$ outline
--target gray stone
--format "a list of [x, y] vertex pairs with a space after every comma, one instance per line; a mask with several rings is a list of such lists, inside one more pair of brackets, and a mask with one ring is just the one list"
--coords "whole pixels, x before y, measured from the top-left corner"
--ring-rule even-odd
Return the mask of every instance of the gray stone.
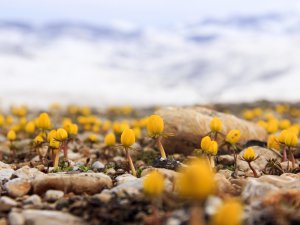
[[38, 169], [34, 168], [30, 168], [29, 166], [25, 166], [15, 171], [14, 174], [16, 176], [19, 178], [31, 180], [38, 176], [42, 176], [46, 174], [42, 172], [41, 173]]
[[105, 165], [99, 161], [95, 161], [92, 165], [92, 169], [96, 171], [99, 171], [104, 169], [105, 167]]
[[6, 168], [8, 169], [1, 169], [0, 172], [0, 182], [1, 182], [6, 179], [7, 180], [9, 180], [15, 171], [12, 169]]
[[40, 196], [39, 196], [35, 194], [30, 196], [25, 200], [24, 199], [24, 204], [30, 204], [38, 206], [42, 204], [42, 200], [41, 200]]
[[138, 178], [130, 174], [123, 174], [121, 175], [116, 177], [115, 180], [117, 181], [117, 185], [123, 184], [137, 179]]
[[84, 194], [82, 193], [93, 194], [100, 193], [103, 189], [112, 187], [112, 181], [110, 177], [102, 173], [78, 173], [74, 174], [60, 173], [56, 173], [52, 174], [48, 174], [45, 176], [41, 176], [37, 177], [32, 181], [33, 189], [34, 193], [41, 194], [46, 192], [46, 191], [51, 189], [64, 191], [65, 193], [72, 192], [76, 194]]
[[64, 192], [63, 191], [55, 190], [47, 190], [47, 192], [45, 194], [45, 199], [49, 202], [54, 202], [58, 200], [64, 196]]
[[9, 223], [11, 225], [25, 225], [25, 219], [23, 215], [21, 213], [17, 212], [11, 212], [8, 217]]
[[29, 192], [31, 188], [31, 184], [28, 180], [20, 178], [16, 178], [16, 179], [11, 180], [4, 184], [6, 185], [4, 186], [8, 193], [11, 197], [20, 197], [25, 195]]

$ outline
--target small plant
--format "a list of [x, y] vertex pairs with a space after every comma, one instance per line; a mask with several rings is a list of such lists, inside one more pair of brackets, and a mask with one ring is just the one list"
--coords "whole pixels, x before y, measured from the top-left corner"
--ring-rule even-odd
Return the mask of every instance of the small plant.
[[254, 175], [254, 177], [258, 177], [258, 175], [256, 171], [251, 164], [251, 162], [256, 160], [259, 156], [256, 156], [254, 149], [251, 147], [250, 147], [248, 148], [244, 151], [243, 157], [242, 155], [241, 159], [246, 162], [247, 162]]
[[212, 138], [213, 140], [217, 140], [219, 134], [220, 135], [224, 135], [221, 133], [222, 127], [222, 122], [218, 117], [214, 117], [211, 121], [210, 123], [210, 127], [211, 131], [209, 134]]
[[218, 143], [210, 138], [209, 136], [205, 136], [205, 137], [201, 139], [201, 145], [200, 143], [202, 153], [204, 153], [207, 157], [212, 168], [216, 167], [215, 166], [215, 161], [214, 157], [217, 155], [218, 149]]
[[9, 145], [11, 151], [12, 151], [13, 154], [12, 155], [14, 159], [16, 156], [16, 148], [14, 144], [14, 142], [16, 139], [16, 134], [14, 130], [10, 130], [7, 134], [7, 139], [8, 139], [10, 143], [10, 147]]
[[47, 136], [47, 130], [50, 130], [52, 126], [50, 118], [48, 114], [44, 112], [43, 114], [42, 112], [36, 120], [36, 126], [40, 129], [41, 133], [42, 138]]
[[215, 193], [216, 188], [216, 184], [214, 178], [215, 175], [210, 166], [206, 160], [202, 158], [198, 158], [188, 162], [187, 167], [183, 167], [179, 170], [180, 174], [176, 181], [176, 189], [180, 196], [189, 200], [192, 205], [190, 213], [190, 217], [189, 224], [200, 225], [204, 224], [204, 216], [203, 209], [205, 202], [206, 198], [210, 195]]
[[116, 143], [116, 135], [115, 137], [114, 133], [110, 133], [106, 135], [104, 139], [104, 142], [107, 147], [111, 147], [115, 145]]
[[60, 142], [60, 149], [62, 149], [64, 153], [64, 160], [67, 161], [68, 161], [68, 143], [67, 138], [68, 140], [68, 134], [66, 130], [62, 128], [58, 128], [56, 132], [56, 136], [54, 138], [58, 141]]
[[130, 154], [129, 150], [131, 147], [135, 142], [135, 135], [133, 130], [128, 128], [126, 128], [123, 132], [121, 136], [121, 143], [125, 150], [126, 155], [130, 168], [132, 172], [133, 176], [137, 176], [137, 174], [133, 163]]
[[164, 122], [162, 118], [160, 116], [156, 115], [151, 115], [148, 119], [147, 125], [148, 135], [156, 140], [157, 145], [160, 151], [161, 157], [162, 159], [166, 159], [167, 157], [165, 151], [161, 142], [161, 138], [166, 135], [163, 133], [164, 129]]

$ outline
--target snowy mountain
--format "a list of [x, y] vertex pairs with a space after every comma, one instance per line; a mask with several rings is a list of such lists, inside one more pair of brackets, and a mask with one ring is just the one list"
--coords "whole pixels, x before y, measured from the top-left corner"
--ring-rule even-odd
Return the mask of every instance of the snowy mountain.
[[300, 100], [300, 93], [297, 89], [300, 79], [300, 45], [300, 17], [293, 15], [270, 14], [261, 16], [239, 16], [222, 19], [210, 18], [193, 23], [161, 28], [139, 27], [124, 23], [108, 25], [93, 25], [81, 23], [55, 23], [38, 26], [24, 22], [8, 21], [0, 21], [0, 95], [4, 104], [15, 102], [44, 106], [53, 101], [68, 103], [74, 102], [84, 104], [104, 105], [119, 104], [143, 105], [162, 104], [188, 104], [208, 102], [245, 101], [260, 99], [291, 100]]

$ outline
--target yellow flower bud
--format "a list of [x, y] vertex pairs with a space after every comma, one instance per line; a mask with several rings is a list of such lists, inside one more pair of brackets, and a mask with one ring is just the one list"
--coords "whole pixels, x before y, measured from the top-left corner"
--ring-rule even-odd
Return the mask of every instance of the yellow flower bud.
[[16, 134], [14, 130], [10, 130], [7, 134], [7, 139], [10, 141], [14, 141], [16, 138]]
[[257, 125], [261, 126], [262, 128], [267, 129], [267, 125], [268, 126], [267, 122], [263, 121], [264, 120], [259, 120], [257, 123]]
[[160, 173], [157, 171], [153, 171], [145, 177], [143, 181], [143, 189], [144, 193], [152, 197], [156, 197], [161, 195], [164, 189], [164, 184], [165, 186], [164, 180], [164, 176]]
[[249, 110], [245, 110], [243, 113], [243, 118], [247, 120], [251, 120], [254, 119], [255, 115], [253, 111]]
[[182, 167], [180, 171], [179, 170], [180, 174], [176, 181], [176, 188], [179, 194], [184, 197], [188, 197], [194, 200], [202, 200], [215, 192], [216, 184], [214, 178], [214, 173], [209, 165], [207, 160], [203, 159], [195, 159], [189, 162], [187, 167]]
[[55, 139], [56, 138], [51, 138], [50, 143], [50, 147], [55, 148], [53, 149], [58, 149], [60, 146], [60, 142]]
[[256, 156], [254, 149], [251, 147], [247, 148], [244, 152], [243, 157], [246, 161], [250, 162], [254, 160]]
[[215, 141], [211, 141], [211, 142], [208, 149], [208, 154], [213, 155], [217, 155], [218, 149], [218, 143]]
[[231, 130], [226, 136], [225, 141], [226, 139], [226, 142], [233, 144], [237, 143], [239, 140], [241, 136], [241, 134], [240, 130]]
[[222, 124], [221, 120], [217, 117], [215, 117], [211, 120], [210, 125], [210, 127], [211, 131], [216, 132], [220, 132], [222, 128]]
[[13, 124], [14, 120], [14, 118], [10, 115], [9, 114], [6, 118], [6, 123], [8, 126]]
[[110, 133], [106, 135], [104, 139], [104, 141], [106, 146], [114, 146], [116, 142], [116, 138], [114, 134], [112, 133]]
[[278, 140], [279, 142], [284, 144], [285, 142], [286, 136], [289, 132], [286, 128], [284, 131], [283, 129], [279, 135]]
[[37, 120], [37, 124], [36, 124], [38, 128], [45, 130], [51, 129], [51, 121], [48, 114], [46, 113], [41, 113], [38, 118]]
[[5, 120], [4, 116], [0, 114], [0, 125], [2, 128], [3, 124], [4, 126]]
[[278, 137], [277, 137], [274, 135], [270, 135], [268, 138], [267, 147], [271, 149], [280, 150], [280, 147]]
[[38, 136], [35, 137], [33, 141], [34, 144], [37, 145], [41, 144], [44, 140], [43, 137], [42, 137], [38, 135]]
[[133, 130], [128, 128], [124, 130], [121, 136], [121, 144], [126, 148], [132, 146], [135, 142], [135, 134]]
[[56, 138], [57, 131], [56, 130], [52, 130], [48, 133], [47, 138], [47, 140], [50, 144], [50, 142], [52, 138]]
[[111, 128], [111, 121], [108, 120], [106, 121], [102, 124], [102, 130], [106, 132], [107, 131]]
[[160, 116], [156, 115], [151, 115], [148, 119], [147, 128], [149, 136], [154, 136], [161, 135], [163, 133], [164, 129], [164, 122], [162, 118]]
[[34, 133], [35, 131], [35, 123], [31, 121], [32, 122], [29, 122], [26, 124], [25, 131], [30, 134]]
[[68, 138], [68, 134], [66, 130], [62, 128], [58, 128], [60, 129], [57, 129], [56, 136], [55, 138], [59, 141], [63, 141], [67, 139]]
[[141, 137], [141, 131], [139, 127], [135, 127], [134, 129], [133, 127], [134, 134], [135, 132], [135, 137], [136, 139], [140, 139]]
[[210, 225], [242, 225], [243, 223], [243, 207], [240, 201], [233, 199], [227, 199], [222, 205], [217, 208], [216, 212], [212, 217]]
[[98, 142], [98, 139], [96, 135], [95, 134], [91, 134], [90, 136], [89, 134], [88, 140], [93, 143]]
[[208, 151], [209, 147], [211, 143], [211, 138], [208, 136], [206, 136], [201, 139], [201, 143], [200, 146], [201, 144], [201, 149], [204, 151]]
[[298, 142], [298, 138], [296, 134], [294, 132], [290, 132], [290, 131], [286, 134], [285, 143], [286, 145], [290, 147], [296, 146]]
[[69, 132], [68, 130], [69, 135], [74, 136], [76, 136], [78, 133], [78, 126], [75, 124], [71, 124], [69, 127]]
[[287, 119], [284, 119], [280, 121], [279, 124], [279, 128], [283, 130], [284, 129], [286, 129], [290, 127], [291, 126], [291, 122]]
[[267, 131], [269, 134], [276, 133], [278, 130], [278, 121], [276, 119], [272, 119], [268, 122], [267, 127]]

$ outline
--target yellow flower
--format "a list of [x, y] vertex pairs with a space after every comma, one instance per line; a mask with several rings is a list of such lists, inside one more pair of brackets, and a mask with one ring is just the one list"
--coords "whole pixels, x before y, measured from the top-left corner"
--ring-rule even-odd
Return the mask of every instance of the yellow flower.
[[210, 125], [210, 127], [211, 131], [216, 132], [220, 132], [222, 128], [222, 124], [221, 120], [217, 117], [215, 117], [211, 120]]
[[128, 147], [132, 146], [135, 142], [135, 134], [133, 130], [128, 128], [126, 128], [123, 132], [121, 136], [121, 143], [124, 147]]
[[225, 141], [226, 139], [226, 142], [233, 144], [237, 143], [239, 140], [241, 136], [241, 134], [240, 130], [231, 130], [226, 136]]
[[27, 121], [26, 117], [21, 117], [19, 121], [19, 123], [20, 127], [24, 128], [27, 122]]
[[6, 118], [6, 123], [8, 126], [13, 124], [14, 120], [14, 118], [10, 115], [9, 114]]
[[14, 141], [16, 138], [16, 134], [14, 130], [10, 130], [7, 134], [7, 139], [10, 141]]
[[156, 197], [161, 195], [164, 189], [164, 186], [165, 184], [163, 175], [157, 171], [153, 171], [145, 177], [143, 183], [143, 189], [144, 193], [152, 197]]
[[243, 207], [240, 201], [233, 199], [227, 199], [222, 205], [217, 208], [217, 212], [213, 215], [211, 221], [210, 225], [242, 225], [243, 219]]
[[111, 127], [111, 121], [108, 120], [106, 121], [102, 124], [102, 130], [104, 131], [108, 131]]
[[267, 122], [263, 121], [264, 120], [259, 120], [257, 123], [257, 125], [261, 126], [262, 128], [267, 129], [267, 125], [268, 126]]
[[279, 124], [279, 128], [283, 130], [284, 129], [286, 129], [290, 127], [291, 126], [291, 122], [287, 119], [284, 119], [280, 121]]
[[56, 136], [55, 138], [59, 141], [63, 141], [67, 139], [68, 138], [68, 134], [66, 130], [62, 128], [58, 128], [60, 129], [57, 129]]
[[160, 116], [156, 115], [152, 115], [148, 118], [147, 127], [147, 128], [149, 136], [154, 136], [161, 135], [163, 133], [164, 129], [164, 122], [162, 118]]
[[53, 149], [58, 149], [60, 146], [60, 142], [55, 139], [56, 138], [51, 138], [50, 143], [50, 147], [55, 148]]
[[202, 159], [195, 159], [188, 163], [188, 167], [182, 167], [180, 171], [181, 174], [177, 177], [176, 188], [179, 194], [184, 197], [188, 197], [192, 199], [203, 200], [207, 197], [215, 192], [216, 185], [214, 178], [214, 173], [209, 165], [207, 160], [200, 158]]
[[211, 141], [211, 138], [208, 136], [206, 136], [201, 139], [201, 143], [200, 146], [201, 144], [201, 149], [204, 151], [208, 151]]
[[5, 120], [4, 116], [0, 114], [0, 126], [3, 126], [5, 122]]
[[116, 137], [115, 137], [114, 133], [110, 133], [106, 135], [104, 139], [104, 141], [106, 146], [111, 146], [115, 145], [116, 141]]
[[254, 149], [251, 147], [248, 148], [244, 151], [243, 158], [247, 161], [249, 162], [254, 160], [256, 156]]
[[290, 147], [296, 146], [298, 142], [298, 138], [296, 134], [293, 132], [289, 131], [286, 135], [285, 142], [286, 145]]
[[135, 138], [138, 139], [142, 138], [141, 137], [141, 129], [138, 127], [134, 127], [133, 130], [135, 134]]
[[52, 130], [48, 133], [47, 138], [47, 140], [50, 144], [50, 142], [52, 138], [56, 138], [57, 131], [56, 130]]
[[251, 110], [245, 110], [243, 113], [243, 118], [247, 120], [252, 120], [255, 116], [254, 112]]
[[208, 153], [211, 155], [217, 155], [218, 149], [218, 143], [215, 141], [211, 141], [211, 142], [208, 149]]
[[282, 130], [278, 137], [278, 140], [279, 142], [284, 144], [285, 143], [286, 135], [290, 132], [286, 129], [284, 130]]
[[78, 133], [78, 126], [75, 124], [70, 124], [69, 127], [69, 132], [68, 130], [69, 135], [74, 136], [76, 136]]
[[38, 136], [35, 137], [33, 141], [35, 145], [39, 145], [40, 144], [44, 141], [43, 137], [42, 137], [38, 135]]
[[278, 130], [278, 121], [276, 119], [272, 119], [268, 121], [267, 126], [267, 131], [269, 134], [276, 133]]
[[98, 139], [96, 135], [94, 134], [90, 134], [92, 135], [89, 135], [88, 139], [89, 141], [94, 143], [98, 141]]
[[256, 114], [254, 115], [258, 117], [262, 115], [263, 111], [261, 108], [257, 107], [258, 108], [253, 109], [253, 113]]
[[34, 133], [35, 131], [35, 123], [31, 121], [32, 122], [29, 122], [26, 124], [25, 131], [30, 134]]
[[38, 118], [37, 120], [37, 124], [36, 124], [38, 128], [45, 130], [51, 129], [51, 121], [48, 114], [46, 113], [41, 113]]
[[274, 135], [270, 135], [268, 138], [267, 147], [271, 149], [280, 150], [280, 147], [278, 137], [277, 137]]

